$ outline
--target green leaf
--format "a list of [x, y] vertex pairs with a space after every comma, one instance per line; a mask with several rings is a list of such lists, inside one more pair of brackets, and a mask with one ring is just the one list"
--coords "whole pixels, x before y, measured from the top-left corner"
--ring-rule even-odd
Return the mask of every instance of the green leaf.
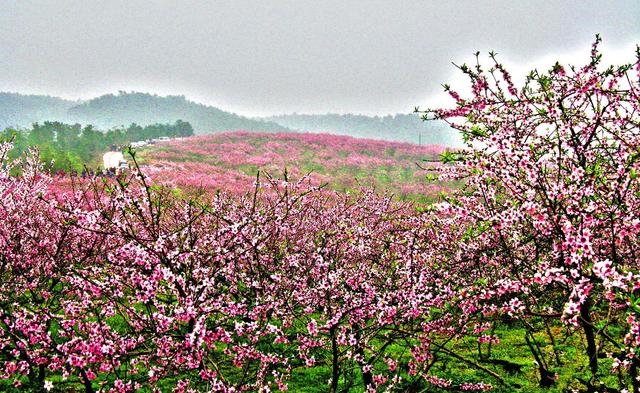
[[488, 135], [486, 129], [484, 129], [481, 127], [477, 125], [473, 125], [471, 128], [471, 133], [473, 136], [480, 137], [487, 137]]
[[538, 82], [542, 90], [544, 91], [548, 90], [551, 84], [551, 79], [547, 76], [543, 75], [538, 78]]
[[430, 173], [425, 176], [426, 180], [426, 181], [431, 182], [436, 181], [438, 180], [438, 176]]
[[447, 164], [445, 163], [457, 162], [462, 160], [462, 156], [460, 154], [450, 151], [446, 151], [440, 154], [440, 158], [441, 162]]

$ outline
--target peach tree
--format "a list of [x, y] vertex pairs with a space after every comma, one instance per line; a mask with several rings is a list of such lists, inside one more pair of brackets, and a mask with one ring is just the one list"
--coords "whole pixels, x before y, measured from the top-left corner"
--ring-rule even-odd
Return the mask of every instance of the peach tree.
[[[471, 83], [469, 93], [465, 95], [444, 86], [455, 101], [455, 108], [424, 111], [424, 119], [442, 119], [461, 132], [466, 142], [467, 149], [442, 156], [450, 164], [439, 170], [441, 179], [465, 179], [465, 187], [437, 206], [432, 225], [442, 229], [438, 254], [448, 270], [448, 279], [458, 282], [464, 311], [460, 318], [474, 317], [493, 323], [515, 320], [527, 329], [524, 339], [539, 369], [539, 382], [542, 387], [554, 385], [567, 363], [584, 361], [583, 375], [573, 377], [567, 386], [592, 392], [608, 389], [640, 389], [638, 347], [640, 340], [640, 270], [638, 266], [640, 216], [640, 48], [633, 64], [603, 67], [597, 36], [588, 63], [582, 67], [566, 66], [556, 63], [547, 73], [532, 71], [522, 87], [516, 87], [510, 75], [492, 52], [488, 68], [480, 63], [458, 66]], [[584, 354], [575, 358], [567, 358], [558, 348], [558, 341], [575, 334], [584, 344]], [[534, 338], [535, 333], [544, 334], [554, 351], [543, 351]], [[618, 381], [603, 378], [613, 372]]]

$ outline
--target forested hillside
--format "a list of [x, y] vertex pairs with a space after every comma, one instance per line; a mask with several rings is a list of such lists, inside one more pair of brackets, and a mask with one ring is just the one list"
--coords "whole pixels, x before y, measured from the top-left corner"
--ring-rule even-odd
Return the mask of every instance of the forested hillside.
[[189, 101], [183, 96], [168, 96], [164, 97], [143, 93], [129, 93], [121, 92], [116, 95], [110, 94], [101, 96], [70, 108], [69, 115], [78, 123], [90, 123], [104, 129], [135, 123], [143, 125], [172, 122], [181, 119], [190, 123], [193, 127], [196, 134], [206, 134], [219, 131], [238, 130], [275, 131], [287, 131], [286, 128], [272, 122], [251, 119], [241, 116], [213, 107]]
[[24, 95], [16, 93], [0, 92], [0, 130], [10, 127], [27, 127], [36, 122], [51, 121], [68, 121], [68, 109], [77, 104], [77, 102], [61, 99], [63, 98], [40, 95]]
[[143, 93], [129, 93], [121, 92], [116, 95], [108, 94], [83, 102], [70, 101], [55, 97], [35, 95], [25, 95], [14, 93], [0, 93], [0, 130], [10, 127], [19, 128], [29, 128], [35, 122], [55, 121], [73, 124], [92, 125], [101, 130], [126, 127], [133, 123], [143, 126], [170, 123], [180, 120], [191, 123], [196, 134], [207, 134], [219, 131], [240, 130], [252, 130], [269, 132], [289, 130], [285, 127], [271, 122], [251, 119], [215, 108], [190, 101], [183, 96], [169, 96], [165, 97]]

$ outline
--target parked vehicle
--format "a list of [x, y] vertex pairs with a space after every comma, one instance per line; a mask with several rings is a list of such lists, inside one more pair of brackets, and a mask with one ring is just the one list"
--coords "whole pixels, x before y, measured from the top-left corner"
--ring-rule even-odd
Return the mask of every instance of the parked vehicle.
[[116, 151], [109, 151], [103, 155], [103, 163], [104, 169], [109, 170], [107, 169], [114, 168], [118, 168], [120, 164], [120, 162], [124, 160], [124, 156], [123, 156], [122, 152]]
[[145, 141], [135, 141], [137, 142], [133, 142], [129, 145], [133, 148], [136, 148], [143, 147], [147, 145], [147, 142]]
[[109, 173], [109, 172], [117, 174], [123, 173], [129, 170], [129, 166], [127, 160], [124, 159], [122, 152], [116, 151], [111, 151], [103, 154], [103, 165], [106, 172]]

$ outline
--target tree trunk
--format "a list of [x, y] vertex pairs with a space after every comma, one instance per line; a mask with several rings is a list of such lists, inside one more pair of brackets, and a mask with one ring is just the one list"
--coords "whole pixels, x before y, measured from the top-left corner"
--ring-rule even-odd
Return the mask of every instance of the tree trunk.
[[335, 328], [336, 327], [332, 326], [329, 331], [331, 339], [332, 351], [332, 375], [330, 389], [330, 393], [336, 393], [338, 389], [338, 383], [340, 371], [339, 368], [339, 349], [337, 344], [337, 340], [335, 332]]
[[591, 375], [587, 385], [588, 392], [595, 392], [596, 390], [594, 384], [596, 380], [598, 371], [598, 363], [597, 350], [594, 327], [590, 312], [591, 306], [591, 302], [589, 298], [587, 298], [582, 305], [580, 311], [580, 315], [583, 329], [587, 343], [587, 355], [589, 359], [589, 366]]

